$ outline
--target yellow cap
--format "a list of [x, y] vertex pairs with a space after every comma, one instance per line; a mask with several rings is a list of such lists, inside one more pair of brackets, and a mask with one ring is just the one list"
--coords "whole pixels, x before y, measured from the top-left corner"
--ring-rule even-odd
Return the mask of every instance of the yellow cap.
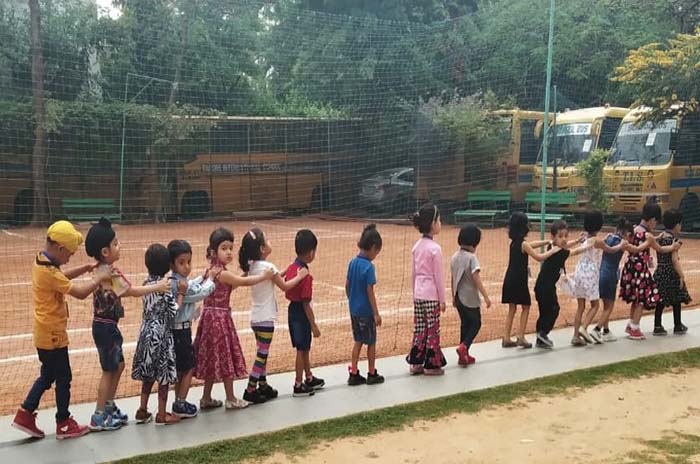
[[76, 230], [74, 226], [70, 222], [63, 220], [54, 223], [48, 228], [47, 233], [48, 238], [66, 248], [71, 253], [75, 253], [80, 245], [82, 244], [83, 240], [82, 234]]

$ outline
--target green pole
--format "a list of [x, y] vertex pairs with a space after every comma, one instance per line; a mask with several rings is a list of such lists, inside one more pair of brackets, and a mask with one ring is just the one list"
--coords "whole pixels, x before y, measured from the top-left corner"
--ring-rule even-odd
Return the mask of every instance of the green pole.
[[125, 85], [123, 114], [122, 123], [121, 151], [120, 156], [120, 172], [119, 195], [119, 214], [120, 222], [123, 218], [123, 207], [124, 185], [124, 166], [125, 144], [125, 134], [126, 112], [127, 100], [128, 96], [129, 78], [130, 73], [127, 73]]
[[543, 143], [542, 170], [541, 195], [541, 212], [540, 227], [541, 239], [544, 239], [545, 234], [546, 196], [546, 173], [548, 162], [548, 145], [550, 98], [550, 91], [552, 75], [553, 47], [554, 22], [555, 6], [555, 0], [550, 0], [550, 10], [549, 27], [546, 74], [545, 105]]

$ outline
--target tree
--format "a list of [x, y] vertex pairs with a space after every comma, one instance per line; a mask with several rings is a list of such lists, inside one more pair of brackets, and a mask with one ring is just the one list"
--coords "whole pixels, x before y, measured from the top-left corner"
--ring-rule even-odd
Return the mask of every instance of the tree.
[[46, 194], [45, 169], [46, 161], [46, 134], [44, 122], [45, 118], [44, 87], [44, 67], [41, 37], [41, 12], [38, 0], [28, 0], [30, 12], [32, 55], [32, 100], [35, 120], [34, 143], [32, 162], [32, 174], [34, 194], [34, 205], [32, 223], [39, 224], [48, 219], [48, 202]]
[[606, 195], [607, 191], [603, 177], [603, 173], [609, 154], [608, 150], [595, 149], [590, 156], [576, 165], [577, 171], [585, 181], [586, 191], [588, 198], [588, 206], [604, 213], [608, 211], [610, 206], [610, 198]]

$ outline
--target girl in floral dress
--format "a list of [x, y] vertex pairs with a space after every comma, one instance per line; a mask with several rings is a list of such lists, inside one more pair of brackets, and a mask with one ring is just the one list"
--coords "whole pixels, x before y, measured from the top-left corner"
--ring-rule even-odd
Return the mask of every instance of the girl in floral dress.
[[247, 378], [245, 359], [231, 314], [230, 296], [233, 289], [242, 286], [251, 286], [273, 277], [273, 273], [269, 271], [259, 275], [247, 277], [241, 277], [227, 270], [226, 266], [234, 260], [234, 237], [232, 232], [224, 228], [219, 228], [211, 233], [207, 253], [211, 267], [219, 267], [224, 269], [218, 275], [214, 292], [204, 300], [202, 313], [194, 343], [196, 363], [194, 377], [204, 380], [203, 396], [200, 402], [200, 408], [204, 410], [223, 406], [222, 402], [212, 398], [211, 394], [214, 382], [223, 382], [226, 394], [225, 409], [240, 409], [246, 407], [248, 403], [235, 397], [233, 386], [233, 380]]
[[631, 305], [630, 320], [625, 330], [631, 340], [642, 340], [646, 337], [639, 327], [643, 309], [655, 310], [660, 300], [659, 292], [655, 281], [649, 269], [651, 258], [650, 249], [654, 249], [657, 253], [668, 253], [680, 249], [681, 243], [677, 242], [669, 246], [663, 247], [657, 243], [652, 233], [661, 217], [661, 209], [658, 204], [646, 203], [642, 211], [642, 222], [635, 228], [632, 240], [632, 246], [639, 246], [646, 241], [649, 247], [637, 253], [630, 253], [622, 272], [620, 286], [620, 298]]

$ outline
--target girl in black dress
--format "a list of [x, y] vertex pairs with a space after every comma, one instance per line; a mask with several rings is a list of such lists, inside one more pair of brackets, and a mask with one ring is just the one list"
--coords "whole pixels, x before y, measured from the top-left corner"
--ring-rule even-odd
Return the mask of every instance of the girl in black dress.
[[[506, 320], [502, 346], [506, 348], [519, 346], [523, 348], [531, 348], [532, 344], [526, 340], [525, 333], [531, 302], [531, 298], [528, 283], [530, 273], [528, 265], [529, 257], [541, 262], [560, 250], [555, 246], [545, 253], [540, 253], [535, 249], [552, 244], [550, 240], [526, 242], [525, 239], [529, 231], [529, 221], [527, 215], [521, 212], [514, 212], [511, 217], [509, 223], [509, 236], [511, 240], [508, 267], [504, 279], [502, 294], [502, 304], [509, 304], [509, 311]], [[519, 304], [522, 309], [517, 341], [512, 341], [511, 337], [512, 325]]]

